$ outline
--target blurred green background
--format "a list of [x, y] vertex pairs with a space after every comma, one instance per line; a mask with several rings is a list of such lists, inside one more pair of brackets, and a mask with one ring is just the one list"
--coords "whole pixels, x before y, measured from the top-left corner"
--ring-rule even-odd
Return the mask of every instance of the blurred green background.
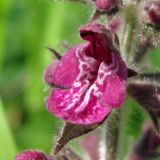
[[[80, 40], [77, 35], [77, 30], [79, 26], [86, 23], [90, 17], [91, 7], [72, 2], [57, 2], [49, 0], [1, 0], [0, 3], [0, 160], [13, 160], [16, 153], [24, 149], [30, 148], [43, 150], [49, 153], [52, 145], [53, 136], [61, 126], [61, 122], [52, 116], [46, 111], [45, 104], [45, 98], [49, 93], [47, 86], [43, 83], [43, 73], [48, 64], [51, 63], [54, 57], [44, 48], [47, 46], [55, 48], [63, 54], [66, 50], [62, 44], [66, 41], [70, 47], [80, 42]], [[126, 142], [124, 147], [127, 149], [127, 142], [130, 142], [131, 138], [129, 135], [133, 135], [137, 138], [144, 116], [142, 111], [137, 104], [133, 102], [130, 98], [125, 105], [131, 109], [124, 109], [123, 116], [124, 120], [122, 127], [125, 133], [122, 136], [123, 143]], [[150, 54], [152, 62], [156, 67], [160, 66], [158, 57], [159, 55], [159, 49], [152, 54]], [[125, 121], [129, 117], [132, 121]], [[127, 140], [127, 136], [130, 138]], [[125, 152], [122, 147], [123, 152]]]
[[45, 46], [53, 47], [58, 50], [63, 54], [66, 49], [62, 45], [65, 41], [70, 46], [77, 44], [80, 40], [77, 35], [77, 30], [79, 26], [86, 23], [90, 14], [90, 9], [86, 6], [78, 3], [60, 2], [45, 0], [1, 0], [0, 3], [0, 160], [12, 160], [16, 153], [21, 150], [29, 148], [37, 149], [41, 149], [48, 152], [50, 151], [52, 145], [53, 135], [60, 127], [61, 123], [47, 112], [45, 106], [45, 97], [50, 93], [43, 81], [43, 73], [48, 64], [52, 62], [53, 58], [50, 52], [46, 50]]

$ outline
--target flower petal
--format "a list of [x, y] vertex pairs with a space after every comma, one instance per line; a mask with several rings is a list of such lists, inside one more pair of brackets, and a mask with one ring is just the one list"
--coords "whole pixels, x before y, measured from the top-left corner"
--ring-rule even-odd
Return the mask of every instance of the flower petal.
[[117, 54], [112, 54], [112, 60], [115, 61], [115, 66], [110, 70], [111, 72], [111, 74], [105, 78], [104, 82], [102, 98], [103, 103], [107, 104], [106, 105], [111, 107], [114, 108], [120, 107], [123, 103], [125, 98], [126, 82], [127, 76], [127, 68], [121, 57]]
[[[70, 92], [69, 90], [65, 90], [57, 89], [53, 91], [51, 96], [47, 99], [47, 105], [49, 112], [50, 112], [56, 116], [68, 122], [70, 122], [76, 124], [92, 124], [100, 122], [102, 122], [105, 117], [110, 113], [111, 109], [106, 107], [102, 107], [101, 105], [97, 103], [97, 97], [96, 97], [92, 94], [90, 98], [90, 100], [88, 104], [83, 111], [80, 112], [76, 111], [76, 107], [77, 109], [79, 105], [82, 102], [83, 98], [75, 105], [71, 108], [68, 108], [68, 106], [69, 102], [73, 103], [72, 98], [73, 95], [69, 94]], [[68, 104], [65, 99], [67, 96], [71, 96], [68, 99]]]
[[[45, 82], [46, 82], [51, 85], [55, 85], [56, 87], [65, 88], [71, 88], [80, 71], [79, 66], [81, 62], [82, 61], [86, 61], [84, 57], [87, 57], [87, 61], [88, 60], [90, 56], [92, 60], [97, 61], [98, 64], [101, 61], [105, 61], [109, 63], [111, 62], [111, 50], [115, 49], [113, 45], [111, 33], [108, 31], [104, 25], [95, 23], [90, 23], [80, 29], [80, 34], [82, 38], [89, 41], [85, 44], [78, 45], [75, 47], [69, 50], [62, 58], [59, 62], [60, 63], [52, 64], [50, 65], [45, 73]], [[79, 53], [76, 52], [81, 52]]]
[[106, 116], [110, 113], [111, 109], [115, 107], [119, 107], [123, 103], [125, 95], [125, 83], [127, 76], [127, 69], [124, 63], [118, 54], [112, 54], [113, 62], [109, 64], [102, 62], [99, 68], [97, 78], [93, 81], [90, 76], [86, 77], [87, 75], [91, 75], [90, 73], [94, 67], [90, 66], [86, 72], [82, 70], [83, 72], [78, 76], [77, 81], [75, 81], [72, 88], [67, 90], [57, 89], [53, 90], [52, 94], [47, 100], [47, 104], [49, 112], [62, 119], [68, 122], [79, 124], [90, 124], [102, 122]]
[[125, 97], [125, 83], [126, 83], [125, 81], [120, 79], [116, 74], [113, 74], [106, 78], [104, 86], [103, 96], [102, 97], [103, 101], [107, 106], [111, 106], [112, 108], [116, 108], [121, 106], [123, 104]]
[[57, 64], [57, 62], [50, 65], [49, 66], [45, 74], [45, 82], [49, 83], [50, 84], [55, 85], [57, 87], [70, 88], [75, 80], [79, 72], [79, 61], [77, 57], [76, 58], [76, 53], [78, 48], [81, 47], [83, 48], [83, 45], [79, 45], [69, 50], [62, 58]]
[[61, 118], [67, 121], [68, 122], [79, 124], [91, 124], [99, 122], [101, 122], [106, 116], [110, 111], [110, 108], [103, 107], [98, 103], [97, 99], [97, 95], [93, 93], [94, 87], [94, 83], [96, 76], [97, 76], [95, 72], [97, 72], [99, 64], [97, 62], [94, 58], [83, 55], [81, 50], [83, 50], [83, 48], [79, 47], [79, 51], [77, 51], [77, 55], [75, 56], [79, 57], [79, 73], [71, 89], [61, 90], [63, 89], [55, 89], [47, 100], [47, 104], [48, 110], [56, 116]]
[[113, 41], [113, 36], [109, 30], [103, 25], [99, 23], [93, 23], [95, 22], [91, 23], [90, 23], [80, 28], [80, 35], [83, 40], [89, 41], [90, 48], [89, 46], [87, 49], [87, 54], [92, 57], [101, 61], [105, 61], [109, 63], [111, 62], [111, 52], [116, 50]]

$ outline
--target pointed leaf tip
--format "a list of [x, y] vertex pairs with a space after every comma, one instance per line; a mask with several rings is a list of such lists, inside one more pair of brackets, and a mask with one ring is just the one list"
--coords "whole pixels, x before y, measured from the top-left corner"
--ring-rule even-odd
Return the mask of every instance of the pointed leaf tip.
[[138, 73], [132, 69], [128, 68], [127, 72], [128, 70], [128, 77], [132, 77], [137, 75]]
[[54, 49], [49, 47], [46, 47], [50, 52], [54, 54], [57, 59], [60, 60], [62, 58], [61, 54]]
[[55, 154], [56, 154], [71, 140], [78, 137], [88, 133], [89, 132], [93, 130], [99, 126], [100, 124], [84, 125], [78, 125], [69, 123], [65, 123], [64, 128], [63, 127], [62, 132], [57, 141], [55, 146], [54, 153]]

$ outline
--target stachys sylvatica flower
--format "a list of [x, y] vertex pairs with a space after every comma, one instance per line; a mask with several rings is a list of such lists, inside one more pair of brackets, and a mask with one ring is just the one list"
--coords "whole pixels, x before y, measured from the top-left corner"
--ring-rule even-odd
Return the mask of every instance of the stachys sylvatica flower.
[[50, 84], [55, 86], [50, 96], [48, 97], [46, 102], [48, 111], [54, 115], [68, 122], [76, 124], [92, 124], [102, 122], [109, 114], [112, 110], [118, 108], [123, 104], [125, 97], [125, 88], [127, 76], [127, 68], [125, 64], [120, 55], [119, 51], [116, 49], [112, 40], [113, 36], [110, 32], [104, 25], [97, 23], [90, 23], [82, 27], [81, 27], [79, 32], [82, 39], [86, 41], [85, 43], [77, 45], [68, 51], [60, 60], [60, 61], [50, 65], [48, 69], [45, 74], [45, 81]]

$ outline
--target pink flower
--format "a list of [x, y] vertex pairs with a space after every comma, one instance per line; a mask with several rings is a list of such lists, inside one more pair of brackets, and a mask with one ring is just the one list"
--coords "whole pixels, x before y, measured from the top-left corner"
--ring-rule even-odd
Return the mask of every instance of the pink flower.
[[96, 7], [101, 10], [109, 10], [115, 7], [116, 5], [116, 1], [114, 0], [96, 0]]
[[146, 5], [144, 8], [143, 16], [142, 17], [144, 22], [148, 24], [156, 27], [160, 27], [160, 2], [155, 0], [153, 1], [152, 1], [147, 4]]
[[117, 11], [118, 9], [122, 7], [123, 3], [122, 0], [95, 0], [95, 4], [97, 9], [103, 12], [108, 12], [108, 13]]
[[76, 124], [92, 124], [102, 122], [109, 114], [112, 110], [121, 106], [124, 101], [125, 97], [125, 87], [127, 75], [127, 70], [126, 66], [119, 53], [114, 46], [111, 33], [101, 24], [95, 23], [90, 23], [85, 26], [81, 27], [80, 31], [80, 35], [82, 39], [87, 41], [83, 44], [80, 44], [69, 50], [61, 59], [58, 63], [49, 66], [48, 70], [46, 72], [45, 77], [50, 75], [49, 81], [45, 78], [46, 82], [52, 84], [56, 87], [46, 101], [48, 110], [50, 112], [54, 115], [68, 122]]
[[15, 159], [18, 160], [48, 160], [48, 159], [45, 154], [39, 151], [29, 150], [25, 151], [24, 151], [18, 155], [17, 155]]

